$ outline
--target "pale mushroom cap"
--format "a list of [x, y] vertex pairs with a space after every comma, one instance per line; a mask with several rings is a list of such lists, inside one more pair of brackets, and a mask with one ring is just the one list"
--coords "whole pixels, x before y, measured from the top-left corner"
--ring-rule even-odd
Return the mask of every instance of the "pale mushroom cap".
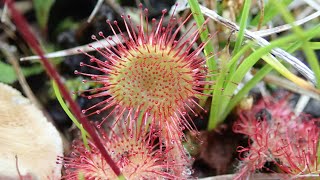
[[17, 170], [16, 160], [15, 156], [17, 156], [18, 162], [18, 168], [22, 176], [31, 175], [41, 180], [50, 179], [60, 179], [61, 175], [61, 165], [56, 163], [57, 156], [62, 156], [63, 152], [63, 147], [61, 138], [55, 127], [47, 121], [42, 112], [32, 104], [31, 104], [29, 100], [23, 97], [20, 92], [7, 85], [0, 83], [0, 177], [19, 177]]

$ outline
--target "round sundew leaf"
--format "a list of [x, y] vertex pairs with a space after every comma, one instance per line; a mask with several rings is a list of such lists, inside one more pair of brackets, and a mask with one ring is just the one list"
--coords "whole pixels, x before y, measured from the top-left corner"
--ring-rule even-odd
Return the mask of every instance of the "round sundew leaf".
[[[194, 131], [195, 128], [190, 115], [198, 116], [203, 109], [197, 102], [199, 97], [203, 95], [209, 96], [203, 93], [204, 89], [209, 90], [213, 82], [208, 80], [211, 75], [206, 66], [206, 59], [200, 55], [206, 43], [201, 43], [198, 47], [193, 49], [194, 44], [198, 39], [202, 28], [197, 28], [195, 23], [185, 31], [186, 33], [178, 37], [180, 30], [192, 15], [189, 15], [186, 20], [177, 19], [173, 16], [170, 17], [169, 22], [165, 27], [163, 23], [166, 10], [162, 11], [162, 15], [160, 21], [152, 20], [150, 29], [144, 28], [143, 23], [149, 23], [147, 10], [142, 11], [141, 5], [140, 24], [136, 27], [128, 16], [122, 16], [123, 22], [118, 22], [106, 21], [114, 33], [113, 37], [107, 37], [101, 32], [97, 34], [107, 43], [98, 40], [97, 36], [93, 35], [92, 39], [102, 44], [117, 44], [117, 46], [98, 48], [93, 47], [104, 59], [99, 59], [91, 55], [84, 53], [90, 58], [91, 64], [80, 63], [80, 66], [85, 66], [103, 72], [100, 74], [94, 74], [76, 71], [75, 73], [86, 76], [90, 78], [87, 82], [91, 81], [101, 85], [102, 87], [90, 89], [81, 94], [89, 99], [101, 97], [108, 98], [82, 111], [87, 115], [99, 114], [106, 109], [111, 113], [104, 117], [100, 125], [110, 118], [112, 114], [116, 115], [131, 114], [134, 116], [121, 119], [125, 122], [135, 121], [140, 118], [139, 123], [148, 124], [161, 131], [161, 138], [166, 146], [170, 145], [170, 140], [180, 141], [183, 134], [183, 129]], [[122, 32], [121, 28], [117, 25], [121, 23], [125, 25], [126, 31]], [[118, 117], [114, 122], [120, 122]]]

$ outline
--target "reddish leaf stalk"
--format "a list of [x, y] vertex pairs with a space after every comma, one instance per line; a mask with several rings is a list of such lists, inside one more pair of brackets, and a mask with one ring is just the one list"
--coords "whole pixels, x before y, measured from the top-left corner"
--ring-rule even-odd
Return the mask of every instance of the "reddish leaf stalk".
[[3, 0], [8, 6], [11, 12], [12, 19], [15, 23], [18, 29], [22, 36], [29, 45], [29, 46], [33, 48], [36, 53], [40, 56], [42, 63], [48, 75], [56, 82], [61, 93], [64, 98], [69, 105], [72, 111], [76, 117], [82, 124], [86, 131], [88, 132], [96, 146], [99, 150], [106, 161], [110, 166], [117, 176], [120, 176], [121, 174], [120, 170], [107, 152], [100, 140], [98, 135], [85, 116], [81, 112], [79, 107], [72, 99], [69, 93], [63, 84], [58, 73], [45, 56], [41, 48], [40, 47], [38, 42], [35, 37], [30, 30], [25, 19], [15, 8], [13, 4], [14, 0]]

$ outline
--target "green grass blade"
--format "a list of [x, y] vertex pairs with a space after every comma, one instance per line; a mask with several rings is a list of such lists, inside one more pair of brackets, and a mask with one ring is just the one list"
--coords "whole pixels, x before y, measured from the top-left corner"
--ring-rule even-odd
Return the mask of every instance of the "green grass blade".
[[220, 106], [220, 103], [223, 91], [222, 89], [223, 89], [226, 78], [228, 71], [225, 61], [222, 61], [221, 68], [219, 75], [216, 80], [213, 90], [212, 100], [211, 104], [210, 111], [209, 119], [207, 129], [210, 130], [216, 127], [219, 121], [219, 111], [221, 110], [219, 104]]
[[89, 137], [89, 135], [85, 130], [83, 127], [79, 122], [74, 116], [71, 112], [68, 107], [64, 101], [57, 85], [53, 80], [52, 82], [52, 86], [56, 97], [61, 106], [65, 112], [72, 121], [81, 132], [83, 141], [85, 146], [89, 151], [90, 149], [88, 145], [88, 142], [86, 137]]
[[310, 42], [310, 48], [315, 50], [319, 50], [320, 48], [320, 42]]
[[[204, 17], [200, 9], [200, 7], [198, 1], [199, 0], [188, 0], [194, 18], [197, 24], [198, 28], [203, 27], [203, 25], [205, 21]], [[214, 57], [212, 57], [207, 60], [207, 66], [208, 66], [210, 70], [217, 70], [217, 66]], [[208, 57], [211, 52], [214, 52], [214, 48], [212, 44], [212, 43], [208, 42], [204, 48], [205, 55]], [[200, 34], [200, 37], [202, 42], [207, 42], [208, 40], [209, 31], [208, 30], [206, 26], [204, 26], [205, 30]]]
[[267, 64], [256, 73], [253, 78], [248, 81], [245, 85], [230, 101], [228, 105], [224, 111], [221, 116], [221, 119], [225, 119], [227, 116], [236, 105], [241, 101], [244, 96], [248, 94], [251, 89], [267, 75], [273, 68], [268, 64]]
[[291, 72], [279, 61], [278, 60], [271, 57], [269, 53], [268, 55], [261, 56], [262, 59], [270, 65], [282, 75], [293, 82], [302, 87], [308, 87], [312, 86], [311, 84], [297, 76]]
[[227, 68], [230, 69], [232, 65], [233, 66], [235, 64], [244, 53], [251, 49], [251, 47], [253, 44], [253, 42], [251, 41], [248, 43], [240, 49], [241, 50], [237, 52], [231, 59], [227, 64]]
[[87, 138], [87, 134], [88, 134], [83, 127], [81, 123], [80, 125], [80, 129], [82, 140], [86, 149], [90, 151], [90, 149]]
[[53, 5], [55, 2], [55, 0], [33, 0], [33, 5], [35, 12], [38, 23], [42, 30], [46, 30], [48, 21], [49, 20], [50, 10]]
[[[199, 0], [188, 0], [188, 2], [194, 18], [199, 29], [200, 27], [205, 28], [200, 34], [200, 38], [202, 42], [207, 42], [209, 33], [208, 29], [206, 25], [204, 25], [205, 20], [200, 8], [198, 1]], [[213, 56], [209, 58], [208, 58], [206, 62], [206, 64], [211, 72], [216, 71], [217, 73], [218, 69], [217, 64]], [[204, 48], [204, 52], [206, 57], [208, 57], [211, 55], [209, 54], [214, 52], [214, 48], [211, 42], [208, 42]], [[207, 99], [207, 97], [204, 97], [204, 96], [200, 98], [200, 100], [199, 104], [202, 106], [204, 105]], [[207, 90], [204, 90], [204, 94], [210, 94], [212, 93]], [[215, 78], [216, 77], [212, 77], [208, 80], [214, 80]], [[207, 84], [205, 87], [206, 88], [210, 88]]]
[[317, 81], [317, 88], [320, 89], [320, 65], [316, 55], [314, 51], [310, 46], [310, 42], [305, 42], [302, 48], [303, 49], [305, 54], [307, 58], [307, 60], [311, 68], [315, 74]]
[[[235, 54], [239, 51], [243, 41], [244, 37], [244, 33], [247, 26], [248, 19], [249, 15], [249, 12], [251, 4], [251, 0], [245, 0], [244, 6], [241, 14], [240, 25], [239, 33], [238, 34], [235, 45], [233, 52], [233, 54]], [[236, 69], [237, 63], [234, 63], [230, 68], [230, 74], [233, 74]]]
[[222, 60], [221, 62], [222, 64], [221, 69], [215, 83], [213, 92], [209, 118], [207, 129], [210, 130], [215, 128], [219, 122], [220, 116], [219, 118], [220, 111], [224, 111], [221, 107], [221, 99], [225, 85], [230, 81], [228, 80], [231, 76], [229, 72], [228, 74], [228, 69], [234, 64], [235, 64], [242, 55], [249, 50], [251, 50], [250, 46], [251, 46], [253, 42], [249, 42], [238, 51], [231, 59], [231, 60], [226, 63], [226, 61]]

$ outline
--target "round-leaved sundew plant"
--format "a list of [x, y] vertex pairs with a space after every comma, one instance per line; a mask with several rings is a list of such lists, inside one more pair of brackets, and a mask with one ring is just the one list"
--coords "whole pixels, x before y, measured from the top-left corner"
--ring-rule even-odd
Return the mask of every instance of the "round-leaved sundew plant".
[[[147, 9], [142, 10], [141, 4], [140, 24], [135, 26], [130, 16], [122, 16], [125, 31], [122, 31], [117, 21], [112, 22], [106, 20], [114, 34], [114, 38], [105, 36], [101, 31], [98, 35], [104, 40], [99, 40], [94, 34], [91, 38], [101, 44], [103, 48], [92, 47], [106, 59], [99, 59], [89, 54], [85, 53], [93, 64], [89, 64], [81, 63], [80, 66], [86, 66], [102, 72], [102, 74], [93, 74], [76, 71], [75, 73], [90, 77], [95, 82], [102, 85], [101, 87], [90, 89], [80, 93], [89, 99], [100, 97], [108, 97], [107, 99], [82, 111], [87, 115], [98, 114], [105, 110], [111, 111], [101, 122], [100, 126], [113, 114], [117, 116], [116, 122], [118, 122], [122, 114], [133, 114], [133, 119], [126, 118], [122, 121], [136, 123], [136, 119], [140, 118], [143, 124], [150, 124], [150, 127], [158, 130], [161, 137], [162, 144], [167, 147], [184, 139], [183, 129], [187, 129], [191, 131], [195, 130], [192, 120], [189, 114], [198, 115], [198, 111], [204, 109], [197, 103], [199, 96], [207, 95], [203, 93], [205, 86], [213, 83], [206, 79], [211, 76], [206, 66], [206, 58], [200, 55], [206, 43], [205, 41], [195, 48], [194, 45], [199, 38], [199, 34], [203, 31], [204, 27], [197, 28], [195, 22], [188, 28], [184, 34], [180, 34], [180, 31], [193, 14], [191, 14], [184, 20], [176, 19], [172, 14], [168, 21], [168, 25], [164, 26], [164, 18], [167, 11], [163, 9], [161, 18], [158, 22], [154, 19], [149, 22]], [[181, 143], [177, 143], [181, 151], [183, 156], [185, 153]], [[212, 38], [209, 35], [207, 43]], [[117, 44], [115, 47], [110, 44]]]
[[281, 172], [291, 175], [295, 178], [300, 177], [319, 177], [319, 164], [317, 155], [320, 131], [317, 125], [318, 120], [304, 114], [297, 116], [294, 113], [287, 103], [287, 98], [280, 100], [275, 100], [275, 102], [266, 102], [262, 100], [255, 105], [250, 111], [243, 111], [239, 113], [239, 118], [234, 125], [234, 132], [243, 134], [248, 136], [248, 141], [249, 147], [238, 147], [238, 152], [240, 152], [240, 160], [241, 158], [240, 170], [235, 179], [242, 179], [248, 177], [249, 175], [257, 170], [265, 168], [265, 162], [273, 162]]
[[[101, 135], [103, 144], [113, 160], [120, 169], [125, 179], [139, 180], [142, 179], [180, 179], [181, 176], [176, 176], [174, 173], [174, 169], [185, 165], [176, 163], [175, 161], [168, 161], [164, 154], [171, 150], [162, 151], [159, 147], [158, 137], [152, 131], [146, 131], [146, 128], [141, 126], [136, 128], [130, 129], [122, 123], [119, 123], [107, 132], [102, 128], [98, 128]], [[73, 151], [68, 157], [59, 157], [58, 162], [64, 165], [66, 174], [62, 179], [79, 179], [79, 177], [88, 180], [113, 180], [118, 178], [104, 159], [99, 151], [92, 142], [89, 142], [90, 150], [86, 149], [82, 141], [75, 140], [73, 144]]]

